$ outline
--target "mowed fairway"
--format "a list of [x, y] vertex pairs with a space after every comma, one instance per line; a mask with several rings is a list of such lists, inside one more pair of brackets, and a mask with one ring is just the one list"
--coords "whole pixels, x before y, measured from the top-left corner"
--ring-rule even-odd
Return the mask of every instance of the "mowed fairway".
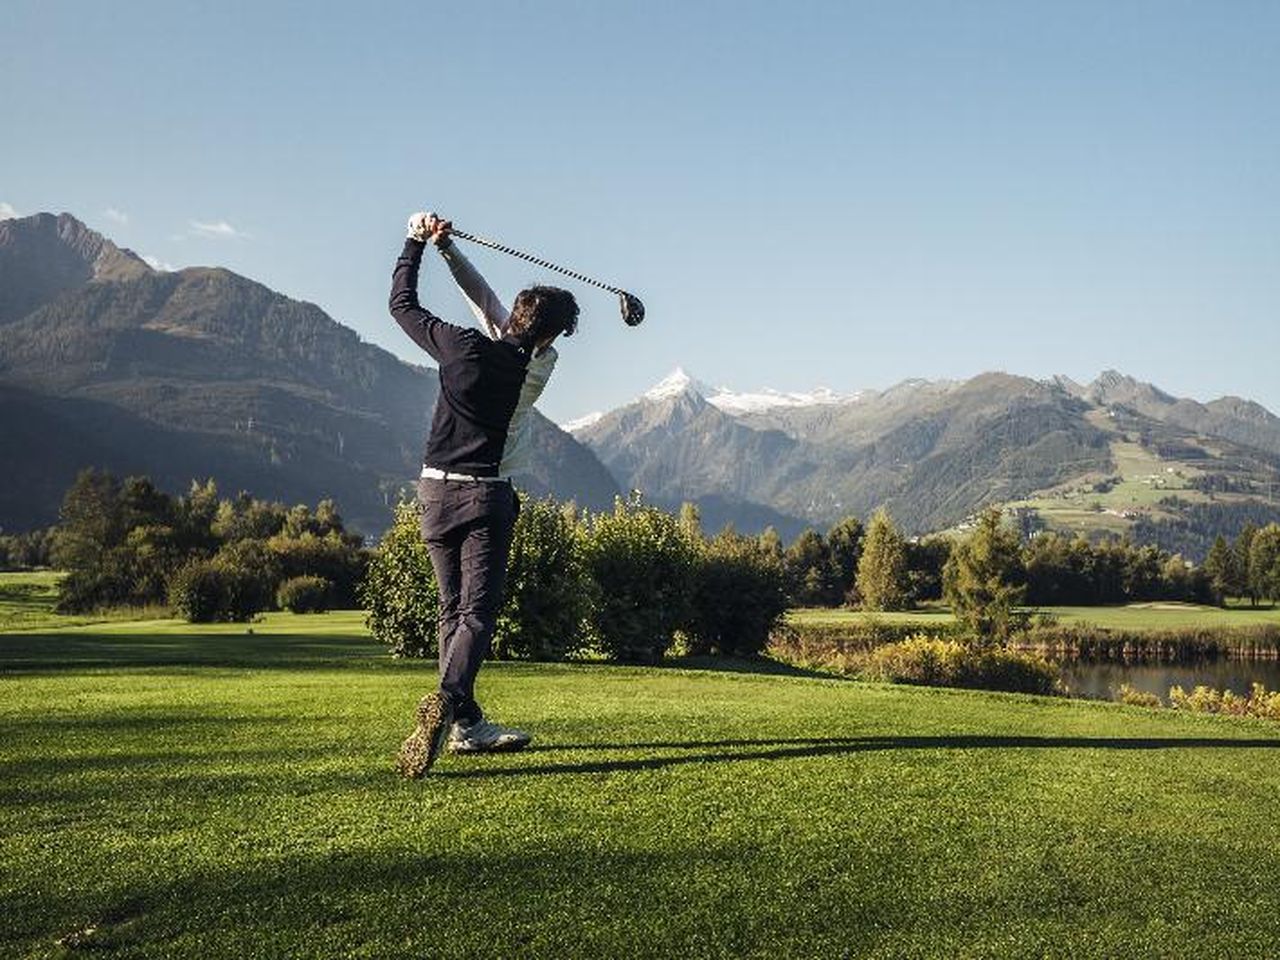
[[443, 760], [423, 783], [399, 782], [390, 767], [414, 702], [432, 681], [432, 664], [393, 662], [360, 634], [357, 615], [273, 616], [253, 629], [126, 624], [0, 636], [0, 956], [327, 957], [1273, 957], [1280, 939], [1280, 726], [1072, 701], [881, 686], [806, 677], [698, 670], [490, 664], [482, 675], [482, 698], [495, 717], [531, 728], [539, 738], [524, 754]]
[[[1228, 608], [1170, 601], [1156, 601], [1109, 606], [1053, 606], [1033, 609], [1051, 615], [1059, 624], [1139, 631], [1280, 625], [1280, 606], [1268, 605], [1256, 607], [1233, 605]], [[915, 611], [875, 612], [838, 608], [807, 608], [792, 610], [787, 616], [797, 624], [868, 624], [877, 622], [895, 624], [917, 624], [925, 630], [954, 623], [954, 617], [945, 606], [928, 606]]]

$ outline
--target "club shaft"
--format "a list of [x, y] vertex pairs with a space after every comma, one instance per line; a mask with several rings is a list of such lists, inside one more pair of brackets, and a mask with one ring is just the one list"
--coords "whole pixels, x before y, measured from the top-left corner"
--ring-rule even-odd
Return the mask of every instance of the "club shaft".
[[564, 267], [557, 265], [537, 256], [512, 248], [503, 244], [456, 229], [450, 231], [453, 237], [467, 240], [519, 258], [556, 272], [566, 275], [580, 281], [617, 294], [625, 294], [623, 290]]

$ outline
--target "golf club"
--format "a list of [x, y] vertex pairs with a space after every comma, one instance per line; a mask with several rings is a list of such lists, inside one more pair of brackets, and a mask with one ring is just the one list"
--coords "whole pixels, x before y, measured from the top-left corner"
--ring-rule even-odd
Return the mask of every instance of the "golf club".
[[450, 232], [453, 237], [467, 240], [516, 257], [571, 277], [579, 281], [619, 294], [622, 317], [627, 326], [636, 326], [644, 320], [645, 308], [639, 298], [628, 292], [530, 254], [515, 249], [495, 241], [480, 237], [455, 228]]

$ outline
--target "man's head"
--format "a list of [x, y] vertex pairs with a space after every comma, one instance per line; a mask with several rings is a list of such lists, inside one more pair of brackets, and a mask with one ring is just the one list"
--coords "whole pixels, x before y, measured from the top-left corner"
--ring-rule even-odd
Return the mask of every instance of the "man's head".
[[519, 337], [529, 345], [545, 345], [562, 333], [566, 336], [572, 335], [576, 330], [579, 308], [571, 292], [556, 287], [539, 285], [527, 288], [518, 294], [515, 300], [506, 333]]

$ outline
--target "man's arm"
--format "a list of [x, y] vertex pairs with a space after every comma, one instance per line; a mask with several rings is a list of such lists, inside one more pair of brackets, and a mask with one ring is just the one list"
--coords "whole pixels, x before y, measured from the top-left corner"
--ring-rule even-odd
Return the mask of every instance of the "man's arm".
[[416, 235], [415, 222], [420, 215], [410, 219], [410, 234], [394, 267], [389, 307], [392, 316], [409, 337], [437, 361], [443, 363], [446, 357], [454, 352], [451, 348], [456, 329], [432, 314], [420, 305], [417, 292], [420, 263], [425, 245], [425, 236], [420, 239]]
[[451, 272], [473, 313], [491, 339], [499, 340], [505, 333], [511, 314], [479, 272], [445, 234], [445, 240], [436, 243]]

